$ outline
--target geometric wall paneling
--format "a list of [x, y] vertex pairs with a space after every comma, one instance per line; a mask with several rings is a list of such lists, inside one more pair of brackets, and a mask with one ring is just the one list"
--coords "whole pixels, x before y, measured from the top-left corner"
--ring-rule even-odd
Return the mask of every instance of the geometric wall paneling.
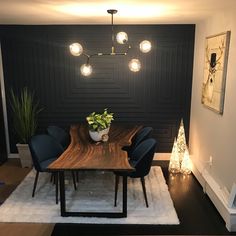
[[[73, 41], [79, 41], [89, 53], [101, 51], [110, 51], [111, 43], [111, 29], [109, 25], [70, 25], [38, 26], [5, 26], [0, 26], [0, 34], [2, 50], [3, 64], [8, 110], [8, 120], [13, 119], [9, 107], [9, 89], [12, 88], [17, 91], [26, 86], [35, 91], [36, 95], [44, 109], [40, 114], [38, 132], [44, 132], [46, 127], [52, 123], [67, 128], [71, 123], [85, 122], [85, 118], [90, 112], [101, 110], [107, 107], [115, 114], [115, 122], [121, 122], [138, 123], [154, 127], [153, 134], [158, 143], [157, 152], [170, 152], [179, 126], [180, 118], [184, 118], [186, 137], [188, 141], [191, 97], [194, 38], [195, 25], [118, 25], [114, 27], [115, 32], [124, 31], [128, 33], [130, 43], [133, 47], [126, 57], [111, 57], [94, 58], [90, 61], [93, 65], [93, 73], [90, 78], [82, 77], [80, 73], [80, 67], [85, 58], [71, 56], [68, 47]], [[142, 68], [138, 73], [131, 72], [128, 67], [128, 62], [131, 58], [131, 54], [135, 55], [141, 60]], [[153, 49], [147, 54], [141, 54], [138, 49], [139, 43], [144, 39], [151, 40]], [[12, 130], [12, 123], [9, 121], [10, 143], [12, 152], [16, 151], [15, 146], [16, 139]]]

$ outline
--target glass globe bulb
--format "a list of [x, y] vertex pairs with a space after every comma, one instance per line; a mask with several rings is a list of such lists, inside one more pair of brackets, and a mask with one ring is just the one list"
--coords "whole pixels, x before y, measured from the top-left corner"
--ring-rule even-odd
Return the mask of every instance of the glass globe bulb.
[[151, 49], [152, 45], [151, 47], [151, 42], [147, 40], [145, 40], [140, 43], [140, 48], [141, 52], [146, 53], [148, 53]]
[[128, 41], [128, 37], [127, 33], [123, 32], [119, 32], [118, 34], [117, 32], [116, 39], [119, 44], [124, 44]]
[[69, 46], [71, 54], [74, 56], [80, 56], [83, 52], [83, 48], [81, 44], [78, 43], [74, 43]]
[[141, 68], [141, 64], [139, 60], [137, 59], [132, 59], [129, 63], [129, 69], [134, 72], [138, 72]]
[[91, 75], [92, 71], [92, 66], [88, 64], [83, 64], [80, 68], [81, 73], [83, 76], [87, 76]]

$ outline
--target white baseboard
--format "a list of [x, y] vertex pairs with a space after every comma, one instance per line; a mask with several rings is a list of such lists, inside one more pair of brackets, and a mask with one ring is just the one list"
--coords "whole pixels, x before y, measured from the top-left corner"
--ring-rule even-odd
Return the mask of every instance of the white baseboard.
[[225, 198], [224, 189], [216, 182], [207, 169], [202, 167], [199, 163], [193, 162], [193, 173], [194, 175], [202, 186], [204, 191], [209, 197], [224, 220], [226, 224], [226, 228], [227, 228], [229, 232], [236, 232], [236, 209], [234, 208], [230, 208], [227, 206], [227, 202]]
[[9, 153], [8, 156], [8, 158], [19, 158], [19, 154], [17, 153]]

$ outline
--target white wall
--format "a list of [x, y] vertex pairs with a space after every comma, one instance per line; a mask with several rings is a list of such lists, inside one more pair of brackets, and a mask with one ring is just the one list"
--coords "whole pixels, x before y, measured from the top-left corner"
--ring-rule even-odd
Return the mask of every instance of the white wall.
[[[217, 14], [213, 14], [213, 16], [202, 22], [197, 23], [196, 28], [194, 65], [193, 74], [192, 102], [191, 109], [190, 136], [190, 151], [194, 163], [201, 168], [206, 169], [218, 184], [222, 187], [226, 187], [229, 192], [234, 181], [236, 183], [236, 9], [232, 10], [233, 9]], [[203, 68], [204, 58], [205, 38], [208, 36], [227, 31], [227, 29], [231, 31], [230, 47], [229, 52], [228, 65], [226, 83], [226, 89], [223, 115], [219, 115], [203, 106], [201, 103], [201, 91], [203, 79]], [[213, 158], [213, 163], [212, 168], [207, 164], [210, 154]]]

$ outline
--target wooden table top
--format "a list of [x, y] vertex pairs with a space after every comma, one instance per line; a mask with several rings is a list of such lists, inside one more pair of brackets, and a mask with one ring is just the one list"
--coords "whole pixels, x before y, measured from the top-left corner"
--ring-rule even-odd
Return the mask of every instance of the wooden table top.
[[101, 142], [97, 143], [91, 140], [89, 134], [87, 125], [83, 124], [84, 125], [73, 125], [70, 129], [71, 143], [58, 159], [49, 165], [48, 169], [52, 171], [69, 170], [101, 170], [124, 171], [132, 171], [133, 169], [129, 164], [128, 159], [127, 152], [122, 150], [122, 146], [130, 146], [132, 138], [135, 134], [142, 126], [134, 126], [123, 124], [112, 124], [109, 133], [109, 140], [106, 142]]

